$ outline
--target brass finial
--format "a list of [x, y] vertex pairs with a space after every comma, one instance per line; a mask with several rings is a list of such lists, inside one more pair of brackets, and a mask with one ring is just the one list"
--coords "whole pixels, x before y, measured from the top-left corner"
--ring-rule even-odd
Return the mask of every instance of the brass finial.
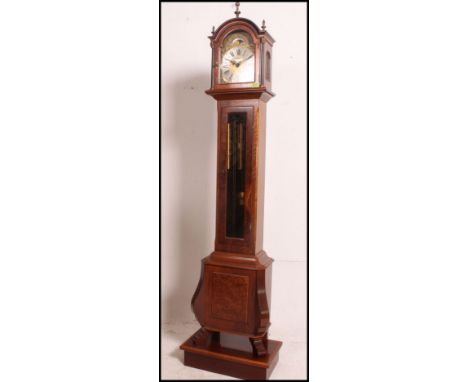
[[213, 26], [212, 29], [211, 34], [214, 35], [215, 33], [215, 26]]
[[262, 26], [261, 27], [264, 32], [266, 28], [265, 21], [265, 20], [262, 21]]
[[236, 11], [234, 12], [236, 15], [236, 17], [240, 17], [239, 16], [241, 12], [239, 10], [240, 2], [236, 2], [235, 4], [236, 8]]

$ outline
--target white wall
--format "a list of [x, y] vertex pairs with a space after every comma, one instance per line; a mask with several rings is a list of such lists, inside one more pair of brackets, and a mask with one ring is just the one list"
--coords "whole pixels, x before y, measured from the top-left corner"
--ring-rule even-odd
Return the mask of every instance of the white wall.
[[[165, 322], [194, 320], [190, 307], [190, 300], [200, 276], [201, 259], [213, 252], [215, 232], [216, 130], [216, 101], [203, 92], [210, 87], [211, 50], [208, 39], [213, 25], [217, 27], [226, 20], [234, 16], [234, 3], [162, 3], [162, 81], [162, 101], [162, 315]], [[264, 248], [275, 261], [273, 272], [272, 323], [279, 330], [292, 326], [305, 331], [306, 281], [306, 127], [306, 3], [241, 3], [241, 17], [249, 18], [259, 25], [265, 19], [268, 30], [276, 40], [273, 50], [273, 90], [277, 95], [267, 104], [267, 144]], [[284, 316], [285, 308], [296, 315], [291, 326], [291, 317]]]
[[310, 380], [317, 382], [361, 382], [468, 381], [468, 276], [468, 109], [468, 22], [468, 2], [457, 0], [432, 1], [416, 0], [377, 1], [369, 0], [311, 1], [310, 18], [310, 175], [310, 254]]
[[0, 381], [97, 382], [156, 381], [158, 298], [157, 240], [158, 224], [158, 128], [157, 124], [158, 86], [157, 3], [151, 0], [125, 1], [99, 0], [69, 1], [43, 0], [1, 1], [0, 9]]

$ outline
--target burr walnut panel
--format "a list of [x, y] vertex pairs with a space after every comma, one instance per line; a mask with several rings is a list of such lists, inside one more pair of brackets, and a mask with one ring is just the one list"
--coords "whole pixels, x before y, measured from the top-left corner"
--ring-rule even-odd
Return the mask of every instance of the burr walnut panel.
[[257, 322], [256, 317], [255, 303], [256, 301], [255, 294], [257, 279], [255, 271], [228, 267], [207, 265], [206, 268], [206, 293], [208, 297], [204, 305], [205, 326], [212, 330], [219, 330], [222, 328], [227, 332], [235, 334], [254, 334]]
[[249, 277], [218, 272], [214, 272], [212, 279], [212, 316], [215, 318], [230, 321], [240, 321], [246, 323], [248, 318], [247, 314], [249, 283]]

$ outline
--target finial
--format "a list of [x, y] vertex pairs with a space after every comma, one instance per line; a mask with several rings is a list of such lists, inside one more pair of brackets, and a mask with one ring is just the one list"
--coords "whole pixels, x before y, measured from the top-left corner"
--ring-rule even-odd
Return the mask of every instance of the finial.
[[261, 27], [264, 32], [266, 28], [265, 21], [265, 20], [262, 21], [262, 26]]
[[215, 33], [215, 26], [213, 26], [212, 29], [211, 34], [214, 35]]
[[241, 12], [240, 13], [239, 8], [240, 2], [237, 2], [235, 3], [236, 7], [236, 11], [234, 12], [236, 15], [236, 17], [240, 17], [239, 16]]

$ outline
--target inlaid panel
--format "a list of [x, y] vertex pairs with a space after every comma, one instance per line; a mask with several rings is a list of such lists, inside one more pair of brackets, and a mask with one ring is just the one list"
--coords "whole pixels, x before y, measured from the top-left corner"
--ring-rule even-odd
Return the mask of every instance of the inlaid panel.
[[246, 323], [248, 319], [248, 306], [249, 276], [238, 275], [218, 272], [213, 272], [212, 277], [212, 296], [211, 311], [213, 318], [229, 321], [242, 322]]

